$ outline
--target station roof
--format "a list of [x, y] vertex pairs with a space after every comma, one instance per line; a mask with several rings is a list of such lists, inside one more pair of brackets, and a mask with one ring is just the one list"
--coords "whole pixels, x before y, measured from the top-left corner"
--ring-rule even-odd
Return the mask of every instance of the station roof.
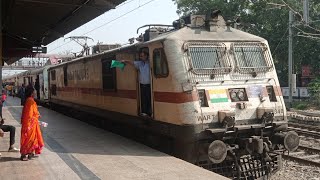
[[23, 57], [33, 55], [32, 51], [32, 47], [37, 47], [44, 46], [63, 36], [71, 31], [95, 18], [111, 9], [113, 9], [126, 0], [4, 0], [6, 1], [1, 0], [2, 34], [3, 59], [9, 64], [13, 63]]

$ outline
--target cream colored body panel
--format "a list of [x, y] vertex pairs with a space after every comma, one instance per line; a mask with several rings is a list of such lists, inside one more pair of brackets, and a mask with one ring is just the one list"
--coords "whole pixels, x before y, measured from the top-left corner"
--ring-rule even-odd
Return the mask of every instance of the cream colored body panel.
[[89, 94], [84, 94], [72, 92], [59, 92], [59, 93], [58, 97], [52, 98], [53, 99], [80, 105], [93, 107], [98, 108], [104, 110], [112, 111], [131, 115], [136, 115], [137, 113], [135, 108], [132, 108], [137, 106], [136, 100], [123, 98], [106, 96], [93, 95]]

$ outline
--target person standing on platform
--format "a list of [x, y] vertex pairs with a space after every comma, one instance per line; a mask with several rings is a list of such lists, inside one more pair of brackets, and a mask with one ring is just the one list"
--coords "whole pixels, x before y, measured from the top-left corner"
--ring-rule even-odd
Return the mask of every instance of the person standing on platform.
[[139, 70], [139, 78], [140, 88], [141, 108], [142, 110], [140, 115], [143, 116], [151, 116], [152, 113], [151, 108], [151, 95], [150, 76], [150, 70], [149, 55], [147, 52], [143, 51], [142, 50], [139, 54], [139, 60], [133, 61], [123, 60], [120, 62], [127, 63], [133, 66], [138, 70]]
[[31, 86], [28, 86], [25, 91], [26, 99], [25, 104], [22, 111], [21, 122], [22, 125], [21, 130], [21, 138], [20, 147], [21, 159], [22, 161], [26, 161], [31, 158], [37, 154], [41, 154], [41, 151], [44, 146], [44, 143], [40, 129], [39, 120], [40, 115], [38, 109], [36, 102], [34, 100], [35, 93], [35, 89]]
[[25, 86], [23, 83], [22, 86], [20, 88], [18, 93], [21, 99], [21, 105], [24, 106], [26, 97], [25, 96]]
[[[2, 106], [1, 108], [6, 106], [5, 105], [5, 104], [7, 97], [6, 93], [3, 89], [1, 98]], [[2, 114], [2, 113], [1, 112], [1, 114]]]
[[2, 97], [3, 93], [1, 96], [0, 105], [0, 113], [1, 121], [3, 118], [2, 114], [3, 102]]

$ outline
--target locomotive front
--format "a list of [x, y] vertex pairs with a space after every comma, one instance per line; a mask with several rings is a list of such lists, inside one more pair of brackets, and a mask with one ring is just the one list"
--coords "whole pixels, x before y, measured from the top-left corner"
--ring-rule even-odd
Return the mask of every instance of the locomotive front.
[[[299, 136], [293, 131], [287, 132], [287, 121], [286, 110], [279, 83], [267, 41], [264, 39], [228, 26], [220, 15], [210, 14], [213, 16], [199, 16], [195, 15], [191, 17], [191, 25], [175, 34], [176, 38], [170, 38], [179, 41], [177, 46], [182, 45], [182, 58], [187, 74], [181, 84], [184, 92], [196, 92], [199, 100], [193, 104], [194, 110], [190, 111], [191, 108], [185, 108], [185, 113], [190, 118], [194, 119], [194, 123], [203, 125], [198, 135], [198, 152], [196, 164], [226, 176], [238, 179], [256, 178], [268, 176], [281, 168], [281, 154], [287, 151], [295, 151], [299, 145]], [[175, 59], [179, 58], [178, 48], [174, 49], [171, 40], [167, 45], [166, 51], [169, 58]]]

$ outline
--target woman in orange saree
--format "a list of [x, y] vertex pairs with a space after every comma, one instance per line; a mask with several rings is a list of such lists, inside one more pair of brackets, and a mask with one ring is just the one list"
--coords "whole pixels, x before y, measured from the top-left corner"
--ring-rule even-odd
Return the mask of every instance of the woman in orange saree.
[[30, 159], [34, 154], [40, 154], [42, 149], [44, 145], [44, 143], [40, 129], [39, 122], [38, 120], [40, 116], [36, 102], [34, 101], [34, 97], [35, 93], [34, 88], [30, 86], [26, 89], [26, 93], [25, 94], [27, 99], [23, 108], [21, 120], [22, 127], [21, 130], [21, 139], [20, 146], [21, 160], [26, 161], [28, 160], [28, 155]]

